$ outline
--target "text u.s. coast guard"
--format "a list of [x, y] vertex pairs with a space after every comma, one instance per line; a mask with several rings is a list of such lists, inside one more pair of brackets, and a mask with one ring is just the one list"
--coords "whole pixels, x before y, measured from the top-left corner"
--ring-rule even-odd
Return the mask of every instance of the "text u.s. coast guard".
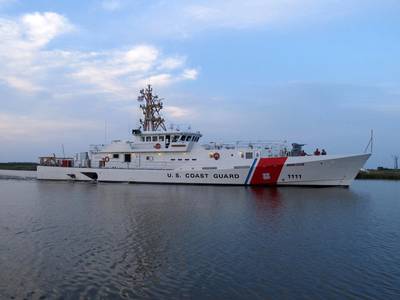
[[224, 173], [226, 174], [220, 173], [211, 174], [205, 173], [185, 173], [183, 174], [175, 173], [175, 177], [173, 173], [167, 173], [167, 177], [172, 178], [172, 177], [179, 178], [184, 177], [190, 179], [190, 178], [195, 179], [206, 179], [210, 178], [219, 179], [239, 179], [240, 175], [236, 173]]

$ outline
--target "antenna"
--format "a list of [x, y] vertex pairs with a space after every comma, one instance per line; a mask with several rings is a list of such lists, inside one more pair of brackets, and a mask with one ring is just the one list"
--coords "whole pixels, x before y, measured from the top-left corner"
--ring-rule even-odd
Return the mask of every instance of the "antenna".
[[392, 156], [394, 160], [394, 169], [398, 170], [396, 169], [398, 169], [398, 165], [399, 157], [398, 155], [394, 155]]
[[63, 158], [65, 158], [65, 153], [64, 144], [61, 145], [62, 149]]
[[166, 131], [165, 120], [161, 117], [160, 112], [163, 108], [163, 104], [161, 100], [157, 95], [153, 95], [153, 90], [151, 86], [152, 85], [148, 85], [146, 89], [140, 90], [140, 94], [137, 100], [141, 102], [145, 101], [145, 104], [141, 104], [140, 107], [143, 110], [144, 120], [140, 119], [140, 122], [143, 127], [143, 131], [156, 131], [160, 128]]
[[368, 149], [369, 148], [370, 148], [370, 152], [372, 155], [373, 150], [374, 134], [372, 128], [371, 131], [370, 139], [364, 151], [364, 153], [367, 153]]
[[371, 136], [370, 141], [371, 139], [371, 144], [370, 153], [374, 152], [373, 151], [373, 147], [374, 137], [374, 133], [372, 128], [371, 130]]
[[104, 144], [107, 144], [107, 120], [105, 120], [104, 127]]

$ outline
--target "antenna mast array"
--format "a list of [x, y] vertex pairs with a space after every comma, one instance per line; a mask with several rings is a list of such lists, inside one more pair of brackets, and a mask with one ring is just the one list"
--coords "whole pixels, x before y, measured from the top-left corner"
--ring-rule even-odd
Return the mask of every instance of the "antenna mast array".
[[165, 120], [161, 117], [160, 112], [163, 107], [162, 99], [159, 99], [158, 95], [153, 95], [153, 90], [151, 86], [152, 85], [148, 85], [146, 89], [141, 89], [138, 98], [138, 102], [145, 102], [145, 104], [141, 104], [140, 107], [143, 110], [144, 120], [140, 119], [140, 122], [143, 127], [143, 131], [157, 131], [160, 127], [166, 132]]
[[398, 165], [399, 157], [398, 155], [393, 155], [394, 163], [394, 169], [398, 170], [396, 169], [398, 169]]

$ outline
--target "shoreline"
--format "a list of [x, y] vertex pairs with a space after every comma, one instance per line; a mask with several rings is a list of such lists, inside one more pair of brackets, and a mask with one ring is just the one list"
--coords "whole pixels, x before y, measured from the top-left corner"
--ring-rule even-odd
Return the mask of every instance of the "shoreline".
[[36, 171], [37, 169], [38, 164], [37, 163], [29, 162], [9, 162], [5, 163], [0, 163], [0, 170], [4, 170], [21, 171]]
[[384, 180], [400, 180], [400, 170], [392, 169], [370, 169], [368, 170], [361, 170], [358, 174], [355, 179], [361, 179]]

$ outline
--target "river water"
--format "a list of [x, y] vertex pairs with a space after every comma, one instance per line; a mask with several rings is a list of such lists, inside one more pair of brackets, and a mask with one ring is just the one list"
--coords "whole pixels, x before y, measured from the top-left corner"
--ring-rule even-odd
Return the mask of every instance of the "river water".
[[400, 299], [400, 182], [380, 181], [355, 181], [351, 188], [257, 188], [171, 185], [111, 184], [44, 182], [32, 180], [0, 180], [0, 299], [102, 299], [106, 298], [119, 299], [143, 298], [154, 299], [275, 299], [280, 298], [293, 299]]

